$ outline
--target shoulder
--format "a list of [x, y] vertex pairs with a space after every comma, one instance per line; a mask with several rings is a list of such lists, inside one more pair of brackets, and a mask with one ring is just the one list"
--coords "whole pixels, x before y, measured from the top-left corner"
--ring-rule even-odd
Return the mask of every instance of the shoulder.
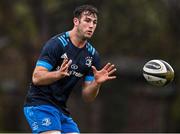
[[98, 52], [93, 46], [91, 43], [87, 42], [86, 45], [86, 49], [88, 52], [89, 53], [91, 54], [89, 55], [95, 56], [99, 56]]
[[54, 40], [59, 43], [62, 47], [66, 47], [68, 45], [69, 41], [69, 32], [65, 32], [61, 33], [53, 37], [52, 36], [52, 40]]
[[99, 70], [101, 68], [100, 57], [98, 52], [93, 46], [93, 45], [88, 42], [86, 44], [86, 51], [88, 54], [89, 55], [85, 58], [86, 62], [86, 65], [89, 65], [87, 66], [90, 67], [89, 69], [90, 69], [91, 74], [92, 72], [92, 71], [91, 67], [89, 66], [93, 65], [94, 66]]
[[68, 39], [69, 35], [68, 32], [65, 32], [58, 34], [52, 37], [46, 42], [45, 47], [51, 47], [49, 48], [54, 47], [52, 48], [58, 47], [62, 48], [66, 47], [66, 46], [69, 42], [69, 37]]

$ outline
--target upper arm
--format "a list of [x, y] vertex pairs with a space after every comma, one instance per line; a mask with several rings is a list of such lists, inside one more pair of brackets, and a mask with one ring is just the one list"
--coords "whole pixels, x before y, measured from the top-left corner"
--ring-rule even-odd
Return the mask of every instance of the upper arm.
[[36, 66], [33, 72], [33, 76], [40, 72], [48, 72], [50, 71], [46, 68], [42, 66]]
[[34, 83], [38, 83], [38, 82], [42, 77], [43, 75], [44, 77], [45, 73], [49, 72], [54, 68], [57, 66], [58, 62], [60, 62], [60, 58], [59, 58], [61, 54], [63, 51], [63, 50], [58, 42], [54, 40], [50, 39], [44, 46], [36, 63], [35, 69], [34, 69], [32, 77], [32, 82]]
[[32, 78], [32, 82], [35, 84], [39, 81], [38, 80], [44, 73], [49, 72], [47, 68], [40, 66], [36, 66], [33, 72]]
[[63, 48], [62, 48], [61, 44], [59, 44], [56, 40], [52, 40], [52, 39], [48, 41], [43, 48], [36, 64], [36, 67], [39, 66], [46, 68], [49, 72], [50, 71], [56, 66], [58, 65], [56, 64], [61, 64], [57, 62], [60, 62], [60, 58], [63, 52]]

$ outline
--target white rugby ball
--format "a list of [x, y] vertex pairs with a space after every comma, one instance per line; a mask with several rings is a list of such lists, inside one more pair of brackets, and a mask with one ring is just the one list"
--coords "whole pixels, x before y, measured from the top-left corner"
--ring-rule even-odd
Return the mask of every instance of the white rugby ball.
[[156, 59], [157, 60], [151, 60], [144, 65], [143, 70], [143, 75], [144, 77], [147, 81], [149, 83], [152, 85], [159, 86], [159, 87], [164, 86], [168, 84], [173, 81], [174, 77], [174, 71], [170, 64], [169, 64], [166, 62], [165, 61]]

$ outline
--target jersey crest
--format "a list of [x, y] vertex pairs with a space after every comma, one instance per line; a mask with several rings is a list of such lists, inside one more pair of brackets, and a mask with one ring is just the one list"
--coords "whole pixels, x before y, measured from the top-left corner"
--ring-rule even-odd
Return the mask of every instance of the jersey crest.
[[85, 66], [86, 64], [89, 68], [92, 64], [92, 57], [89, 57], [89, 56], [85, 58]]

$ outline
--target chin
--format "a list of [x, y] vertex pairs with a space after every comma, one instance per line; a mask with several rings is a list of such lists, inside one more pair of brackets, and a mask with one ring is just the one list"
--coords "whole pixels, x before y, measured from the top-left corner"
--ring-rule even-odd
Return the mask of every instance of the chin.
[[85, 36], [81, 39], [83, 40], [87, 40], [91, 38], [90, 36]]
[[92, 35], [88, 35], [83, 38], [89, 39], [93, 36]]
[[86, 36], [88, 37], [84, 37], [87, 39], [91, 39], [91, 36]]

